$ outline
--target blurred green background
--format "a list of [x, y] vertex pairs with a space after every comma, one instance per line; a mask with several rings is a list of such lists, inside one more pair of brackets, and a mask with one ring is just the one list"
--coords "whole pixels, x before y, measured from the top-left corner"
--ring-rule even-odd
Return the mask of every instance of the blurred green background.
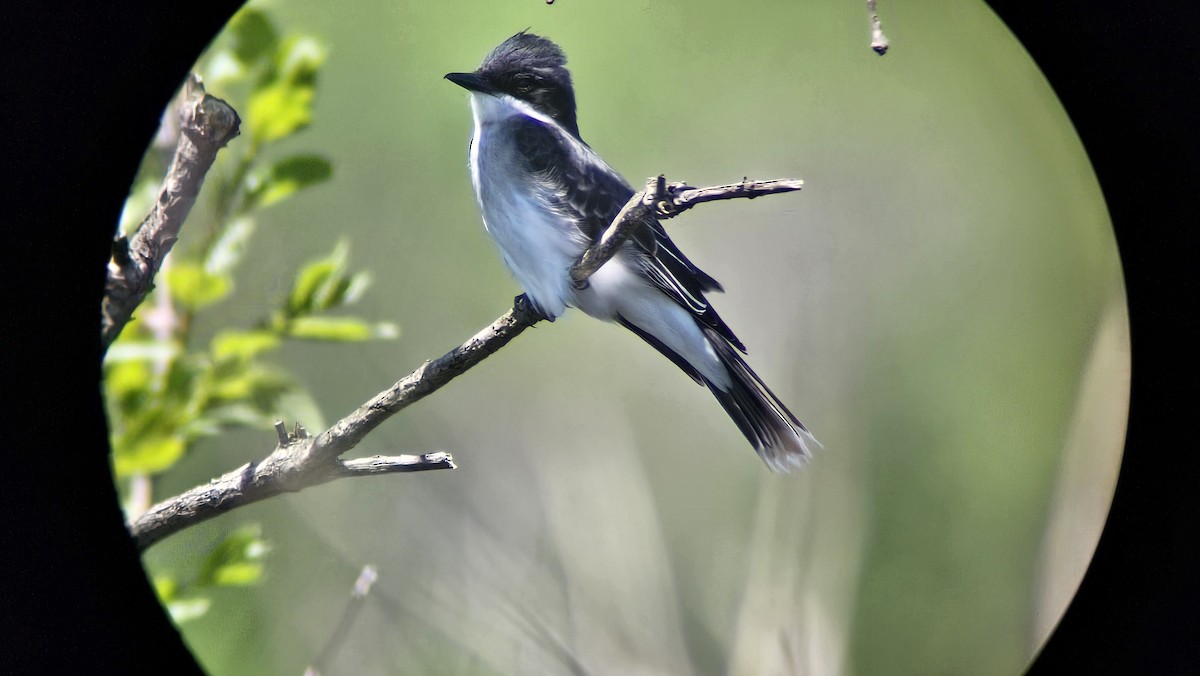
[[[749, 362], [826, 446], [798, 476], [771, 476], [711, 396], [631, 334], [576, 313], [532, 330], [448, 387], [383, 425], [358, 450], [362, 455], [452, 451], [460, 470], [337, 482], [249, 507], [167, 539], [144, 556], [148, 571], [184, 571], [230, 528], [256, 521], [272, 548], [261, 585], [214, 591], [211, 611], [181, 628], [202, 665], [216, 674], [300, 673], [332, 633], [361, 566], [374, 563], [380, 578], [326, 673], [915, 674], [1009, 674], [1027, 665], [1058, 620], [1087, 565], [1109, 505], [1124, 436], [1129, 364], [1124, 292], [1116, 247], [1098, 184], [1069, 120], [1035, 64], [983, 2], [887, 2], [879, 8], [893, 49], [882, 59], [870, 51], [868, 17], [861, 2], [498, 1], [449, 3], [364, 0], [339, 3], [257, 2], [282, 29], [310, 32], [329, 46], [311, 127], [268, 153], [316, 152], [333, 161], [333, 179], [263, 212], [233, 296], [197, 321], [199, 336], [250, 323], [279, 304], [298, 265], [348, 239], [351, 269], [370, 269], [375, 283], [354, 309], [358, 315], [400, 324], [399, 340], [348, 344], [287, 344], [274, 360], [309, 388], [328, 423], [491, 322], [519, 292], [481, 226], [465, 163], [471, 123], [466, 94], [441, 76], [474, 68], [494, 45], [526, 26], [564, 46], [576, 84], [582, 137], [635, 185], [654, 173], [701, 186], [751, 178], [803, 178], [802, 193], [708, 205], [667, 224], [679, 247], [728, 289], [712, 300], [750, 349]], [[205, 441], [153, 485], [155, 500], [180, 492], [269, 451], [275, 434], [242, 431]], [[203, 70], [214, 94], [245, 106]]]

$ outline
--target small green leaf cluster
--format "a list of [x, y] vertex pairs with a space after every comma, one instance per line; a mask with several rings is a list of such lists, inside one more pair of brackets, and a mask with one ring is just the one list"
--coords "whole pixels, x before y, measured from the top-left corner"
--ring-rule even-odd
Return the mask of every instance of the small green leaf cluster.
[[201, 564], [198, 571], [190, 581], [181, 583], [176, 577], [166, 574], [154, 576], [153, 583], [157, 594], [166, 607], [173, 621], [181, 623], [203, 616], [211, 606], [210, 592], [218, 588], [243, 587], [258, 584], [265, 575], [265, 558], [271, 549], [269, 543], [262, 538], [260, 527], [255, 523], [237, 529], [227, 535], [212, 548]]
[[371, 323], [355, 317], [324, 315], [325, 311], [357, 301], [370, 284], [370, 275], [366, 272], [347, 274], [348, 244], [341, 239], [329, 256], [309, 262], [298, 272], [285, 304], [272, 318], [271, 329], [281, 335], [298, 339], [334, 341], [358, 341], [372, 339], [390, 339], [398, 336], [398, 326], [385, 322]]

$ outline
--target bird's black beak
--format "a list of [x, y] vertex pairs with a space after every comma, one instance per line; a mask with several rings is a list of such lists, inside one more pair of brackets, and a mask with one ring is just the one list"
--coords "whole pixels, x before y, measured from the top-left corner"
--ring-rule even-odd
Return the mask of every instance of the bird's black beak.
[[448, 80], [470, 91], [491, 94], [497, 91], [483, 78], [475, 73], [450, 73], [443, 76]]

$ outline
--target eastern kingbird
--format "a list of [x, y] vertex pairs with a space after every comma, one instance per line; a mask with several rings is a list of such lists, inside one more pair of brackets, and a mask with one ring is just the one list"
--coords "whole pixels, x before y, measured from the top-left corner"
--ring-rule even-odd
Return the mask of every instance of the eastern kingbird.
[[574, 92], [563, 51], [551, 40], [522, 31], [494, 48], [475, 72], [446, 74], [445, 78], [469, 90], [475, 126], [469, 152], [471, 178], [486, 229], [494, 239], [505, 262], [536, 309], [551, 322], [571, 305], [594, 317], [622, 324], [662, 353], [696, 381], [707, 386], [771, 470], [785, 472], [803, 466], [811, 454], [809, 444], [821, 445], [737, 353], [747, 350], [704, 297], [705, 291], [723, 291], [720, 284], [685, 258], [656, 219], [641, 226], [616, 255], [590, 277], [582, 290], [572, 283], [568, 272], [587, 248], [596, 242], [635, 190], [581, 139], [577, 124]]

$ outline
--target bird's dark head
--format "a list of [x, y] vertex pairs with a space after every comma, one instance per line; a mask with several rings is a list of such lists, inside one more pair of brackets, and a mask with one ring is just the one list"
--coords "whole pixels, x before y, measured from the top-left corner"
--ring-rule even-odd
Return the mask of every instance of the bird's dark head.
[[537, 111], [553, 119], [574, 135], [578, 136], [574, 94], [569, 71], [565, 68], [566, 58], [560, 47], [549, 39], [523, 31], [511, 37], [492, 50], [477, 70], [470, 73], [449, 73], [445, 78], [471, 91], [496, 96], [509, 95], [530, 105]]

